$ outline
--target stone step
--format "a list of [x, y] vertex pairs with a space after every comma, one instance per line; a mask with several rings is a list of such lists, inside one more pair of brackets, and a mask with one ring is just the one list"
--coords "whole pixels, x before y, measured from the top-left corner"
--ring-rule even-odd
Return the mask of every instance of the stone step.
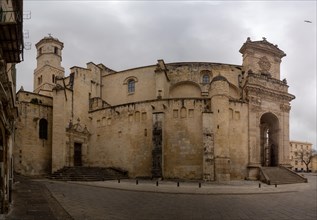
[[113, 168], [93, 167], [63, 167], [63, 168], [55, 172], [49, 176], [50, 179], [66, 181], [100, 181], [118, 179], [124, 179], [128, 178], [127, 172], [121, 169], [117, 168]]
[[307, 182], [307, 179], [304, 178], [291, 170], [284, 167], [261, 167], [261, 180], [269, 184], [285, 184], [298, 183], [302, 183]]

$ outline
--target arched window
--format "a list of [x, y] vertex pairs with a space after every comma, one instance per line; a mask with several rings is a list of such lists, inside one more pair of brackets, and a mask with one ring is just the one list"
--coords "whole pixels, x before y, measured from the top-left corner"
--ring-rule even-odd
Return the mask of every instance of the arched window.
[[202, 78], [202, 83], [204, 84], [208, 84], [210, 82], [210, 78], [209, 74], [204, 74]]
[[134, 79], [130, 79], [128, 82], [128, 93], [134, 93], [135, 91], [135, 80]]
[[48, 123], [46, 119], [42, 118], [41, 120], [40, 118], [39, 125], [39, 138], [42, 139], [46, 139], [47, 141], [48, 131]]

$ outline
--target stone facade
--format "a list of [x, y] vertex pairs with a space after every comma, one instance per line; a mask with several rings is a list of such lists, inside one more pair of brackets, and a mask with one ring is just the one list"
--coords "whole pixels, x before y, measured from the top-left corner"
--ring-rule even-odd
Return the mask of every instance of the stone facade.
[[18, 110], [15, 102], [16, 84], [16, 70], [15, 65], [23, 60], [23, 31], [22, 27], [23, 19], [23, 4], [22, 0], [9, 0], [5, 1], [0, 1], [0, 214], [8, 212], [9, 204], [12, 200], [13, 170], [13, 152], [15, 133], [15, 125]]
[[38, 175], [50, 173], [51, 169], [52, 134], [52, 107], [53, 102], [52, 97], [41, 95], [20, 90], [17, 94], [17, 101], [19, 104], [19, 116], [16, 125], [16, 142], [14, 150], [15, 156], [15, 172], [31, 175]]
[[[21, 111], [19, 122], [21, 126], [33, 126], [33, 135], [21, 131], [18, 141], [23, 154], [21, 162], [14, 164], [17, 170], [25, 175], [39, 174], [47, 170], [49, 165], [43, 161], [51, 160], [51, 173], [65, 166], [85, 166], [118, 167], [129, 172], [130, 177], [158, 177], [176, 179], [193, 179], [211, 181], [227, 181], [233, 179], [258, 179], [260, 166], [274, 166], [281, 165], [290, 166], [289, 153], [289, 119], [290, 103], [295, 97], [288, 93], [288, 86], [286, 80], [280, 80], [280, 62], [285, 53], [276, 46], [264, 39], [260, 41], [252, 41], [248, 38], [239, 51], [244, 55], [242, 65], [235, 65], [205, 62], [166, 63], [160, 59], [156, 64], [117, 72], [101, 64], [88, 63], [85, 68], [75, 66], [70, 69], [70, 73], [66, 78], [60, 64], [63, 45], [57, 38], [46, 37], [37, 44], [38, 56], [38, 66], [34, 73], [34, 83], [41, 79], [34, 87], [34, 93], [18, 91], [20, 108], [28, 104], [29, 109], [38, 108], [37, 113], [30, 115]], [[36, 128], [39, 124], [36, 118], [45, 118], [48, 123], [48, 139], [43, 142], [35, 138], [39, 132]], [[26, 96], [38, 96], [42, 103], [32, 104]], [[34, 151], [38, 151], [31, 162], [22, 160]], [[50, 103], [43, 107], [44, 100]], [[46, 67], [39, 71], [44, 62]]]
[[317, 170], [317, 154], [314, 154], [312, 158], [311, 166], [312, 168], [312, 172], [315, 172], [316, 174]]

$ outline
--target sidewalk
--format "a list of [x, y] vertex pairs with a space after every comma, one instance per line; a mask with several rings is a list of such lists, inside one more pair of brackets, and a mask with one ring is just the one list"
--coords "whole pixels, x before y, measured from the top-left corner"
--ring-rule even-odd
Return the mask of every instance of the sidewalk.
[[280, 193], [289, 192], [300, 191], [311, 188], [313, 184], [316, 184], [316, 174], [308, 174], [304, 176], [308, 177], [308, 183], [291, 184], [275, 185], [268, 185], [259, 181], [233, 181], [220, 183], [208, 182], [188, 181], [184, 182], [170, 181], [167, 180], [161, 181], [124, 179], [119, 181], [120, 180], [115, 180], [99, 182], [66, 182], [72, 184], [80, 184], [98, 187], [100, 187], [115, 189], [148, 192], [166, 193], [179, 194], [250, 194], [273, 193]]
[[15, 220], [54, 220], [58, 219], [63, 220], [69, 220], [73, 219], [64, 209], [57, 201], [52, 195], [43, 183], [39, 181], [35, 181], [29, 178], [21, 176], [15, 176], [15, 182], [13, 188], [13, 202], [11, 205], [9, 213], [3, 216], [2, 219]]

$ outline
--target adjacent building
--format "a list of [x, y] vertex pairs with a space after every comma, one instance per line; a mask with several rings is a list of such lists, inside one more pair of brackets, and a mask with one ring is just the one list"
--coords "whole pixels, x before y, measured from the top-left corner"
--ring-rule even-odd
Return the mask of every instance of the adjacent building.
[[312, 143], [297, 141], [290, 141], [290, 157], [292, 168], [292, 170], [297, 171], [303, 172], [303, 171], [307, 172], [307, 168], [306, 163], [308, 166], [308, 171], [311, 171], [312, 169], [312, 164], [313, 154]]
[[317, 154], [315, 154], [317, 153], [313, 154], [312, 161], [311, 162], [312, 172], [317, 172]]
[[209, 62], [190, 62], [168, 63], [161, 59], [152, 65], [119, 71], [114, 70], [102, 64], [88, 63], [86, 67], [73, 66], [67, 76], [61, 64], [64, 44], [56, 38], [50, 36], [42, 38], [36, 45], [37, 53], [37, 66], [34, 72], [34, 88], [32, 92], [20, 90], [17, 94], [19, 109], [15, 155], [15, 171], [27, 175], [41, 175], [54, 172], [66, 166], [84, 166], [117, 167], [127, 171], [130, 177], [158, 177], [176, 179], [193, 179], [211, 181], [225, 181], [233, 179], [258, 179], [260, 166], [290, 166], [289, 122], [290, 102], [296, 97], [288, 93], [288, 85], [286, 79], [280, 79], [280, 65], [285, 53], [275, 45], [264, 39], [255, 42], [248, 38], [239, 51], [242, 55], [242, 64], [228, 64]]
[[22, 29], [23, 19], [23, 4], [22, 0], [8, 0], [4, 1], [0, 1], [0, 213], [4, 213], [8, 210], [8, 206], [11, 200], [12, 179], [13, 169], [13, 158], [12, 156], [14, 143], [15, 125], [17, 114], [17, 107], [15, 102], [16, 88], [16, 73], [15, 64], [22, 61], [23, 51], [23, 33]]

